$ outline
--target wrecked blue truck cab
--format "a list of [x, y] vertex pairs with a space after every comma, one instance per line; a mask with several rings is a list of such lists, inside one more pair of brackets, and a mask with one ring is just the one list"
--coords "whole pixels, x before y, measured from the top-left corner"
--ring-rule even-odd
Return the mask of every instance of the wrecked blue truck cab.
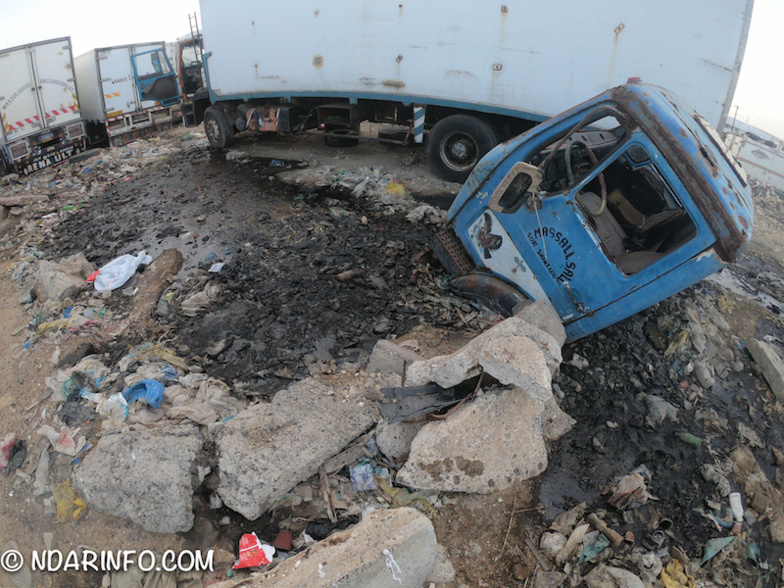
[[753, 204], [744, 174], [709, 123], [674, 96], [658, 87], [637, 83], [616, 87], [495, 148], [476, 166], [448, 212], [448, 226], [439, 236], [438, 255], [452, 277], [452, 287], [506, 315], [525, 300], [548, 300], [562, 320], [571, 341], [611, 325], [662, 300], [735, 261], [752, 234]]

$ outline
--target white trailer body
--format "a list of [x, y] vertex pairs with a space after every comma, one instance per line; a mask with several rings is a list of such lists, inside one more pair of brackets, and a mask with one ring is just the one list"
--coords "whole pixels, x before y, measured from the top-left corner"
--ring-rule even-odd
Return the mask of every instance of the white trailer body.
[[[305, 96], [349, 101], [378, 100], [439, 109], [439, 118], [450, 108], [453, 114], [476, 113], [538, 122], [632, 78], [661, 86], [681, 96], [717, 128], [722, 128], [735, 90], [750, 24], [753, 0], [666, 0], [635, 2], [624, 0], [531, 2], [524, 0], [506, 0], [499, 5], [463, 0], [447, 2], [356, 0], [326, 3], [314, 0], [300, 0], [282, 9], [270, 0], [200, 0], [210, 99], [213, 104], [275, 98], [283, 101]], [[507, 138], [502, 119], [491, 125], [501, 140]], [[425, 123], [429, 127], [438, 120], [427, 114]]]
[[152, 135], [154, 131], [170, 126], [173, 120], [174, 108], [180, 101], [176, 77], [166, 53], [165, 42], [156, 42], [95, 49], [77, 57], [75, 63], [80, 99], [91, 140], [96, 142], [108, 138], [112, 145], [121, 145], [139, 137]]
[[743, 166], [749, 176], [776, 189], [784, 197], [784, 143], [777, 140], [758, 140], [744, 133], [738, 132], [728, 132], [725, 136], [725, 141], [730, 151]]
[[62, 161], [85, 148], [85, 135], [74, 76], [70, 38], [59, 38], [0, 51], [0, 117], [2, 121], [2, 132], [0, 136], [0, 167], [20, 173], [27, 174]]

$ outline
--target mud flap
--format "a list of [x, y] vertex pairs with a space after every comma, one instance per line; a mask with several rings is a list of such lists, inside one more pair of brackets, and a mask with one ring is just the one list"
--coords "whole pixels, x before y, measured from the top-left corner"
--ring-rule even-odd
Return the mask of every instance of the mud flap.
[[508, 317], [513, 316], [515, 307], [531, 301], [519, 290], [513, 286], [495, 277], [476, 273], [466, 275], [456, 278], [450, 282], [450, 287], [461, 295], [482, 305], [501, 316]]

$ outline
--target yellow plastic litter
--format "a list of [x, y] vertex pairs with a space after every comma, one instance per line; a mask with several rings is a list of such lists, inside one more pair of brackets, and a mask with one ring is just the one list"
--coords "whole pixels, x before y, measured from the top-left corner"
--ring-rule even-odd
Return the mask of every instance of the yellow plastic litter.
[[133, 348], [130, 352], [136, 360], [141, 362], [152, 357], [156, 357], [174, 366], [187, 371], [189, 367], [187, 362], [168, 349], [163, 345], [157, 343], [155, 344], [144, 344]]
[[696, 588], [697, 584], [695, 578], [686, 574], [684, 569], [680, 562], [676, 560], [672, 560], [662, 571], [661, 576], [661, 580], [665, 587], [666, 588]]
[[677, 352], [686, 342], [690, 333], [684, 329], [677, 334], [664, 353], [664, 357], [668, 359], [674, 356]]
[[403, 185], [397, 182], [390, 182], [385, 186], [386, 191], [390, 194], [405, 196], [406, 193], [405, 188]]
[[391, 500], [391, 504], [392, 508], [398, 508], [410, 505], [413, 503], [419, 504], [429, 517], [433, 517], [437, 514], [435, 509], [426, 496], [418, 492], [410, 492], [404, 488], [390, 486], [380, 477], [376, 475], [376, 481], [379, 487]]
[[70, 478], [55, 488], [54, 495], [56, 505], [58, 521], [62, 523], [66, 523], [72, 520], [78, 520], [84, 510], [87, 506], [76, 494], [71, 486]]
[[57, 320], [45, 322], [38, 325], [38, 330], [39, 334], [45, 334], [50, 331], [58, 331], [66, 329], [70, 326], [70, 319], [57, 319]]

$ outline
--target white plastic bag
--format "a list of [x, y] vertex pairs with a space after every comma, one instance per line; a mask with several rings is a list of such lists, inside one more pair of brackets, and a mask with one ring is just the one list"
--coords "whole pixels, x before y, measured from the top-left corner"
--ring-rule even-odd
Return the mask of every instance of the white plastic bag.
[[96, 291], [99, 292], [114, 290], [124, 285], [131, 277], [135, 272], [139, 265], [151, 263], [152, 257], [142, 250], [135, 256], [128, 254], [123, 255], [111, 261], [100, 269], [95, 279], [94, 284]]

